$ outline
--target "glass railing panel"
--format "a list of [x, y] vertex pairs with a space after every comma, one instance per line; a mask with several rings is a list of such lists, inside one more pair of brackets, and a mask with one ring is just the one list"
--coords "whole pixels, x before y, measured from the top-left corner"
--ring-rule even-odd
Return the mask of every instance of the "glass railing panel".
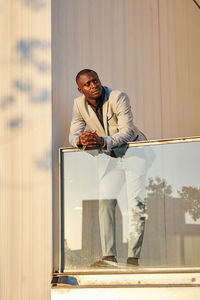
[[62, 271], [68, 271], [74, 269], [86, 269], [90, 270], [98, 268], [97, 262], [105, 255], [112, 255], [116, 254], [117, 262], [107, 266], [99, 266], [103, 268], [124, 268], [131, 267], [127, 262], [127, 257], [139, 257], [139, 267], [175, 267], [198, 266], [200, 259], [199, 249], [200, 245], [200, 177], [199, 173], [200, 167], [200, 142], [196, 140], [192, 142], [186, 141], [184, 142], [153, 143], [135, 144], [130, 144], [128, 148], [125, 146], [112, 152], [111, 156], [107, 153], [96, 150], [84, 151], [69, 149], [61, 149], [61, 202], [62, 228], [61, 243]]

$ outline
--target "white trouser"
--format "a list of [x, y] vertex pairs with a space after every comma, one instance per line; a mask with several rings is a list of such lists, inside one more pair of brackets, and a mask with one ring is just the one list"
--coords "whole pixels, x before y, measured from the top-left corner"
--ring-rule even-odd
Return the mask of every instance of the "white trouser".
[[126, 188], [128, 203], [129, 224], [128, 243], [128, 257], [134, 257], [139, 258], [141, 250], [144, 232], [145, 220], [145, 182], [147, 170], [147, 164], [144, 156], [132, 155], [126, 155], [122, 158], [114, 158], [104, 154], [99, 154], [98, 158], [99, 180], [99, 210], [100, 232], [103, 256], [116, 255], [115, 223], [115, 209], [117, 202], [118, 196], [123, 184], [126, 183]]

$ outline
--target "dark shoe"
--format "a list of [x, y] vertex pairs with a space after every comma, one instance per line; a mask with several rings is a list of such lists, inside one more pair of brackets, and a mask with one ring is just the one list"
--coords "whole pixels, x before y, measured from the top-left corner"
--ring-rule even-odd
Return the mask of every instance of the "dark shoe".
[[115, 257], [116, 256], [105, 256], [100, 260], [95, 262], [91, 265], [90, 266], [90, 267], [99, 268], [117, 268], [118, 266], [117, 261]]
[[117, 263], [117, 260], [115, 256], [103, 256], [102, 260], [104, 260], [113, 262]]
[[131, 267], [135, 267], [139, 265], [138, 260], [138, 258], [130, 257], [128, 257], [127, 262], [127, 266]]

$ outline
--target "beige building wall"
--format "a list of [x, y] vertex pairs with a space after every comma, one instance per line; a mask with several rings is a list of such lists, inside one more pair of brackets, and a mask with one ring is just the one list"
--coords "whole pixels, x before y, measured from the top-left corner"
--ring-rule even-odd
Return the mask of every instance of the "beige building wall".
[[199, 55], [200, 47], [199, 31], [200, 19], [200, 10], [194, 0], [100, 0], [67, 0], [52, 1], [53, 36], [53, 75], [54, 127], [55, 135], [54, 139], [56, 145], [67, 145], [73, 99], [78, 94], [74, 80], [75, 76], [80, 69], [87, 67], [95, 69], [99, 74], [103, 84], [108, 85], [114, 88], [126, 91], [130, 98], [135, 118], [135, 124], [144, 131], [149, 139], [200, 135], [198, 121], [200, 104], [199, 100], [200, 90], [199, 80], [200, 66], [200, 59]]
[[0, 0], [0, 38], [1, 42], [0, 53], [0, 300], [45, 300], [50, 299], [50, 287], [52, 267], [52, 219], [51, 144], [51, 27], [50, 0], [29, 1], [25, 0]]
[[194, 136], [200, 136], [200, 130], [199, 122], [200, 116], [200, 83], [199, 85], [200, 72], [200, 2], [191, 0], [159, 0], [160, 48], [160, 66], [161, 74], [160, 78], [161, 86], [162, 124], [162, 138], [171, 137]]

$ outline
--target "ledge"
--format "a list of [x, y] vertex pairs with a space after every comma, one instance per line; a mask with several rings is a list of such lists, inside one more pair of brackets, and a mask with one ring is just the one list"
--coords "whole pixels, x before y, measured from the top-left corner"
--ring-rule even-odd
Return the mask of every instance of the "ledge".
[[182, 286], [187, 287], [191, 286], [196, 287], [200, 287], [200, 268], [173, 268], [163, 269], [159, 268], [149, 269], [135, 268], [135, 270], [131, 269], [131, 270], [124, 269], [116, 270], [94, 270], [90, 272], [87, 270], [79, 272], [55, 273], [53, 276], [52, 284], [62, 286], [70, 286], [73, 288], [84, 288], [88, 287], [92, 288], [103, 287], [165, 287], [171, 286], [176, 287]]

